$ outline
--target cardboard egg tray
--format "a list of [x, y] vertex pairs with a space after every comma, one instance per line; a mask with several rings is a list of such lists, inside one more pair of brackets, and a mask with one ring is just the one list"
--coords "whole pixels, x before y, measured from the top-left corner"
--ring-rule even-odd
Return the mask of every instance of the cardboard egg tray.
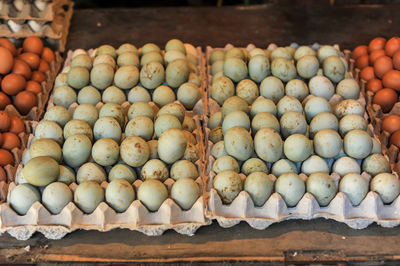
[[73, 2], [69, 0], [56, 0], [49, 2], [44, 10], [40, 11], [32, 1], [20, 0], [23, 5], [21, 11], [18, 11], [12, 1], [0, 1], [2, 8], [0, 8], [0, 36], [12, 39], [16, 39], [18, 41], [29, 36], [36, 36], [46, 40], [46, 41], [53, 50], [64, 52], [65, 50], [67, 36], [73, 11]]
[[[78, 229], [90, 230], [107, 231], [117, 228], [125, 228], [139, 231], [147, 235], [161, 235], [164, 231], [172, 229], [181, 234], [193, 235], [199, 227], [210, 224], [211, 220], [204, 216], [205, 202], [201, 195], [190, 210], [183, 210], [170, 198], [166, 199], [157, 212], [150, 212], [137, 198], [124, 213], [117, 213], [104, 202], [100, 203], [94, 212], [90, 214], [85, 214], [72, 202], [65, 207], [59, 215], [52, 215], [39, 201], [32, 205], [26, 215], [20, 216], [6, 203], [0, 205], [0, 234], [7, 232], [14, 237], [21, 240], [29, 239], [34, 232], [40, 232], [48, 239], [59, 239]], [[193, 117], [197, 127], [193, 133], [197, 141], [196, 147], [199, 152], [199, 158], [195, 163], [198, 168], [199, 176], [196, 180], [201, 190], [204, 191], [204, 174], [205, 170], [204, 159], [204, 136], [202, 130], [201, 121], [204, 107], [201, 98], [192, 111], [187, 111], [186, 115]], [[28, 157], [25, 149], [25, 154], [16, 171], [15, 180], [9, 185], [8, 196], [17, 183], [26, 182], [22, 174], [23, 165]], [[203, 56], [199, 47], [199, 71], [203, 74]], [[164, 183], [170, 192], [171, 188], [175, 181], [169, 177]], [[138, 178], [133, 184], [136, 191], [143, 182]], [[69, 108], [69, 113], [73, 113], [78, 104], [74, 102]], [[73, 52], [69, 52], [65, 67], [70, 64]], [[121, 105], [126, 112], [129, 108], [130, 103], [126, 102]], [[31, 127], [32, 134], [38, 122], [32, 122]], [[73, 192], [76, 188], [77, 184], [73, 183], [69, 186]], [[50, 95], [48, 109], [54, 105]], [[35, 135], [30, 134], [27, 148]], [[101, 185], [105, 189], [108, 183], [104, 181]], [[100, 103], [95, 106], [100, 109], [104, 103]], [[87, 53], [92, 54], [95, 50], [91, 50]], [[154, 103], [153, 108], [157, 109]], [[108, 166], [107, 172], [110, 170]]]
[[[271, 224], [290, 219], [301, 219], [308, 220], [319, 218], [332, 219], [346, 224], [350, 227], [356, 229], [362, 229], [375, 222], [384, 227], [393, 227], [400, 224], [400, 196], [395, 199], [391, 204], [387, 205], [383, 203], [379, 195], [370, 190], [359, 206], [353, 206], [345, 194], [341, 192], [337, 193], [328, 206], [324, 207], [320, 206], [312, 194], [306, 192], [302, 198], [296, 206], [291, 208], [287, 206], [285, 202], [279, 193], [274, 192], [262, 207], [255, 206], [249, 194], [245, 191], [241, 191], [231, 204], [223, 204], [217, 192], [212, 186], [213, 179], [216, 175], [212, 170], [212, 166], [215, 159], [211, 154], [212, 142], [207, 139], [211, 129], [207, 128], [208, 116], [204, 116], [203, 122], [206, 146], [206, 191], [204, 196], [206, 201], [206, 216], [212, 219], [216, 219], [221, 227], [231, 227], [243, 221], [247, 222], [251, 227], [261, 230], [270, 226]], [[207, 114], [210, 115], [218, 111], [220, 107], [214, 100], [208, 97], [206, 103], [208, 107]], [[207, 47], [206, 60], [207, 58], [208, 88], [210, 88], [212, 78], [210, 74], [209, 57], [214, 48]], [[369, 123], [368, 128], [368, 133], [376, 139], [378, 139], [374, 132], [373, 126]], [[335, 94], [330, 100], [331, 105], [340, 101], [341, 97]], [[341, 177], [336, 173], [331, 173], [331, 177], [336, 181], [337, 185]], [[358, 100], [365, 106], [365, 98], [362, 91]], [[363, 171], [362, 175], [369, 183], [371, 176], [367, 173]], [[333, 159], [326, 160], [330, 168], [332, 167]], [[349, 52], [346, 51], [345, 59], [349, 60]], [[349, 64], [351, 72], [353, 72], [354, 65]], [[305, 181], [307, 176], [303, 174], [299, 174]], [[368, 122], [368, 116], [365, 112], [364, 117]], [[243, 181], [245, 178], [244, 174], [240, 174]], [[227, 49], [232, 46], [229, 45], [224, 48], [218, 49]], [[250, 44], [247, 49], [253, 48]], [[361, 166], [361, 160], [357, 161]], [[300, 171], [300, 164], [297, 165]], [[277, 177], [272, 176], [274, 180]], [[397, 177], [397, 173], [393, 172]]]

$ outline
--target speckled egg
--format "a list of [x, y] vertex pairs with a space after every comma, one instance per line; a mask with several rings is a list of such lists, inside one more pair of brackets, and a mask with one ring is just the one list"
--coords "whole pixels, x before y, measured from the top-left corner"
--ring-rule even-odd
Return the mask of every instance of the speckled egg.
[[171, 164], [182, 158], [186, 150], [187, 142], [185, 135], [182, 130], [173, 128], [171, 128], [162, 133], [158, 141], [158, 154], [161, 160], [167, 163]]
[[292, 172], [297, 174], [298, 172], [298, 170], [296, 164], [291, 161], [287, 159], [281, 159], [277, 161], [272, 165], [271, 172], [274, 176], [278, 177], [283, 174], [285, 173]]
[[263, 128], [258, 130], [254, 138], [255, 151], [259, 158], [267, 162], [274, 162], [278, 160], [282, 157], [283, 149], [283, 145], [282, 140], [278, 132], [273, 129], [267, 128]]
[[321, 76], [316, 76], [312, 78], [311, 78], [308, 85], [309, 87], [310, 93], [315, 96], [319, 96], [324, 98], [329, 101], [329, 100], [333, 95], [336, 92], [332, 83], [327, 77]]
[[372, 149], [372, 140], [370, 136], [369, 136], [367, 132], [360, 130], [351, 130], [345, 135], [344, 140], [344, 150], [346, 154], [354, 158], [358, 159], [362, 159], [368, 156], [370, 153]]
[[161, 160], [157, 159], [151, 159], [144, 164], [141, 171], [141, 176], [143, 180], [152, 179], [156, 179], [162, 181], [162, 182], [166, 180], [169, 176], [169, 172], [166, 166]]
[[104, 169], [99, 165], [95, 163], [91, 162], [84, 163], [78, 170], [76, 175], [76, 179], [78, 184], [82, 183], [86, 181], [94, 181], [100, 184], [104, 181], [106, 181], [106, 173]]
[[95, 105], [101, 101], [101, 95], [99, 91], [95, 88], [92, 86], [86, 86], [79, 91], [77, 98], [77, 102], [80, 104], [90, 104]]
[[244, 190], [249, 194], [253, 201], [255, 206], [262, 207], [268, 199], [272, 193], [273, 189], [273, 183], [271, 179], [266, 173], [262, 172], [254, 172], [247, 176], [245, 180], [244, 185]]
[[288, 172], [286, 173], [282, 173], [276, 181], [275, 184], [275, 191], [280, 194], [288, 207], [292, 207], [296, 206], [304, 194], [306, 189], [304, 180], [295, 173]]
[[320, 157], [315, 155], [311, 155], [308, 159], [303, 162], [301, 168], [301, 172], [307, 175], [309, 175], [316, 172], [322, 172], [329, 173], [329, 167], [327, 163], [324, 159]]
[[115, 179], [109, 183], [106, 189], [105, 194], [105, 199], [108, 205], [118, 212], [124, 212], [131, 204], [135, 198], [135, 191], [132, 186], [129, 182], [123, 179]]
[[91, 154], [92, 145], [91, 141], [86, 135], [82, 134], [76, 134], [67, 138], [64, 143], [62, 153], [63, 151], [63, 156], [65, 163], [72, 167], [80, 167], [83, 163], [87, 162]]
[[126, 124], [125, 132], [124, 132], [126, 137], [131, 136], [137, 136], [141, 137], [146, 140], [150, 140], [153, 136], [154, 132], [154, 127], [153, 122], [149, 117], [145, 116], [136, 116], [128, 122], [127, 126]]
[[285, 92], [284, 87], [284, 86], [281, 80], [275, 77], [271, 76], [266, 78], [261, 82], [260, 87], [260, 95], [271, 100], [276, 104], [283, 97]]
[[100, 165], [104, 166], [108, 166], [113, 165], [118, 161], [119, 157], [119, 147], [118, 143], [114, 140], [110, 138], [104, 138], [97, 140], [94, 144], [92, 148], [92, 157], [94, 161]]
[[335, 131], [331, 129], [322, 129], [315, 134], [314, 139], [314, 149], [317, 154], [322, 157], [326, 158], [330, 158], [334, 157], [339, 154], [340, 151], [342, 146], [342, 140], [339, 134]]
[[339, 191], [345, 193], [346, 195], [354, 206], [358, 206], [365, 197], [368, 192], [368, 184], [364, 177], [363, 178], [360, 174], [354, 173], [348, 173], [340, 180], [339, 187]]
[[93, 128], [93, 132], [95, 140], [97, 140], [103, 138], [110, 138], [114, 140], [118, 143], [120, 143], [121, 139], [121, 128], [118, 122], [115, 118], [107, 116], [103, 116], [98, 119], [95, 124]]
[[149, 211], [156, 211], [160, 208], [162, 204], [168, 197], [168, 193], [167, 189], [163, 183], [158, 180], [152, 179], [148, 179], [150, 180], [145, 180], [140, 186], [138, 190], [137, 195], [138, 198]]
[[245, 129], [241, 127], [236, 126], [229, 129], [224, 135], [224, 141], [225, 149], [227, 153], [237, 159], [237, 160], [244, 161], [251, 157], [254, 151], [254, 145], [253, 140], [249, 132]]
[[78, 185], [74, 193], [74, 201], [77, 206], [85, 213], [89, 214], [93, 212], [97, 207], [100, 203], [104, 201], [104, 191], [102, 187], [96, 182], [92, 181], [87, 181]]
[[296, 72], [296, 68], [292, 62], [288, 59], [279, 57], [273, 60], [272, 59], [271, 70], [272, 75], [276, 77], [285, 82], [287, 82], [295, 78], [297, 73]]
[[306, 182], [306, 188], [307, 192], [312, 194], [315, 198], [320, 206], [324, 207], [328, 205], [335, 196], [337, 191], [337, 187], [333, 179], [326, 173], [321, 172], [312, 173], [308, 178]]
[[242, 181], [239, 175], [239, 174], [234, 171], [230, 170], [226, 170], [221, 172], [214, 177], [212, 185], [219, 195], [220, 196], [223, 203], [228, 204], [232, 202], [240, 192], [241, 191], [243, 190], [243, 186]]
[[384, 203], [388, 204], [390, 203], [397, 198], [400, 192], [400, 185], [399, 180], [395, 175], [388, 173], [383, 173], [376, 175], [370, 182], [370, 189], [378, 194]]
[[171, 191], [171, 198], [184, 210], [189, 210], [197, 200], [200, 197], [201, 193], [200, 189], [198, 185], [193, 179], [189, 178], [179, 178], [173, 185]]
[[355, 173], [360, 174], [361, 172], [360, 166], [359, 165], [356, 160], [350, 157], [346, 156], [342, 156], [335, 161], [332, 167], [332, 172], [339, 174], [342, 177], [349, 173]]
[[123, 161], [129, 165], [135, 167], [141, 166], [145, 164], [149, 158], [150, 152], [149, 146], [145, 140], [139, 137], [133, 136], [129, 137], [128, 137], [123, 140], [120, 146], [120, 154]]
[[245, 175], [247, 176], [252, 173], [255, 172], [262, 172], [266, 174], [270, 173], [269, 172], [268, 167], [261, 159], [257, 158], [250, 158], [244, 162], [241, 168], [241, 172]]
[[66, 123], [70, 120], [71, 120], [71, 116], [67, 109], [63, 106], [54, 106], [50, 108], [49, 108], [44, 115], [43, 121], [44, 120], [52, 121], [57, 123], [62, 127], [64, 127]]
[[58, 214], [62, 211], [65, 206], [71, 202], [72, 202], [73, 198], [72, 192], [69, 187], [65, 184], [61, 182], [54, 182], [45, 187], [45, 188], [42, 194], [42, 202], [43, 204], [46, 208], [48, 210], [53, 214]]
[[312, 144], [310, 140], [305, 136], [300, 134], [293, 134], [288, 137], [285, 141], [283, 146], [285, 156], [290, 160], [296, 162], [300, 162], [306, 160], [312, 153]]

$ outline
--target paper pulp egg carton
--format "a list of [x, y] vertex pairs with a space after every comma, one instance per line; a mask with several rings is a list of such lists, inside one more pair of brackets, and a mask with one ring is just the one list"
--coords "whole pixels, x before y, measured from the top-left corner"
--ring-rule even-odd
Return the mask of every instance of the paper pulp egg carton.
[[[1, 224], [0, 225], [0, 233], [7, 232], [14, 237], [22, 240], [29, 239], [35, 231], [40, 232], [46, 237], [50, 239], [60, 239], [68, 233], [72, 232], [78, 229], [90, 230], [107, 231], [117, 228], [125, 228], [139, 231], [147, 235], [160, 235], [168, 229], [172, 229], [179, 233], [189, 235], [193, 235], [199, 227], [209, 225], [212, 221], [204, 216], [205, 202], [201, 195], [190, 210], [183, 210], [170, 198], [164, 201], [159, 210], [155, 212], [151, 212], [138, 200], [133, 201], [130, 207], [123, 213], [117, 213], [103, 201], [92, 214], [85, 214], [72, 202], [65, 207], [60, 214], [56, 215], [50, 214], [40, 202], [33, 204], [27, 214], [23, 216], [17, 214], [8, 203], [0, 205]], [[197, 141], [196, 147], [199, 152], [199, 158], [195, 163], [198, 168], [199, 176], [196, 181], [202, 192], [204, 189], [204, 175], [205, 169], [204, 160], [204, 136], [202, 131], [201, 122], [203, 111], [202, 99], [198, 101], [193, 111], [187, 111], [186, 115], [193, 117], [196, 124], [196, 128], [193, 133]], [[22, 161], [18, 166], [15, 182], [11, 183], [8, 192], [10, 194], [16, 184], [26, 182], [22, 174], [23, 164], [30, 159], [26, 149]], [[169, 177], [164, 183], [170, 192], [171, 188], [175, 181]], [[31, 124], [32, 133], [29, 138], [28, 148], [34, 136], [34, 132], [37, 122]], [[138, 179], [132, 184], [135, 190], [142, 184], [142, 180]], [[78, 104], [74, 102], [68, 109], [72, 115]], [[126, 102], [121, 105], [126, 112], [129, 109], [130, 103]], [[48, 108], [53, 107], [52, 96], [50, 96]], [[73, 192], [76, 188], [77, 184], [74, 183], [69, 186]], [[106, 188], [108, 184], [107, 182], [102, 182], [101, 187]], [[99, 103], [95, 106], [100, 109], [104, 103]], [[112, 168], [107, 166], [106, 173]], [[156, 104], [150, 103], [157, 110]], [[66, 66], [69, 64], [70, 60], [66, 60]], [[137, 172], [140, 172], [140, 167]]]
[[[344, 193], [338, 192], [328, 206], [324, 207], [320, 206], [312, 194], [306, 192], [298, 204], [294, 207], [288, 207], [279, 193], [274, 192], [262, 207], [255, 206], [249, 194], [243, 190], [238, 195], [231, 204], [224, 204], [216, 191], [212, 186], [213, 178], [217, 175], [211, 170], [215, 159], [211, 154], [212, 142], [208, 140], [210, 130], [207, 126], [209, 116], [214, 113], [220, 110], [219, 104], [209, 97], [207, 99], [207, 112], [208, 116], [204, 116], [205, 120], [203, 121], [206, 146], [206, 185], [205, 200], [207, 201], [206, 210], [206, 215], [211, 219], [216, 219], [221, 227], [231, 227], [243, 221], [247, 222], [251, 227], [261, 230], [270, 226], [271, 224], [290, 219], [300, 219], [309, 220], [322, 217], [328, 219], [332, 219], [347, 224], [350, 228], [360, 229], [365, 228], [369, 225], [374, 222], [384, 227], [393, 227], [400, 224], [400, 196], [395, 199], [391, 204], [384, 204], [378, 194], [370, 190], [363, 201], [357, 206], [353, 206], [350, 201]], [[331, 105], [334, 105], [343, 99], [335, 93], [329, 101]], [[377, 140], [377, 136], [374, 133], [373, 125], [369, 124], [367, 132]], [[210, 66], [207, 64], [208, 82], [208, 88], [211, 87], [212, 76], [210, 74]], [[336, 173], [331, 173], [331, 176], [338, 186], [341, 177]], [[366, 104], [364, 94], [361, 92], [358, 101], [365, 107]], [[364, 171], [361, 175], [369, 182], [372, 177]], [[213, 48], [207, 46], [207, 62], [211, 53]], [[327, 162], [331, 170], [334, 159], [327, 159]], [[350, 65], [350, 73], [346, 77], [352, 77], [353, 67]], [[370, 121], [366, 111], [363, 115], [367, 121]], [[301, 172], [300, 177], [306, 180], [307, 176]], [[345, 55], [346, 60], [350, 59], [348, 50]], [[251, 50], [254, 46], [249, 45], [246, 49]], [[241, 173], [240, 175], [243, 181], [246, 177]], [[297, 163], [298, 170], [300, 170], [301, 163]], [[224, 49], [228, 49], [233, 46], [227, 45]], [[270, 175], [274, 181], [277, 177]], [[269, 169], [271, 169], [271, 164], [267, 163]], [[361, 160], [357, 160], [358, 164], [361, 165]], [[397, 173], [393, 172], [397, 177]]]
[[57, 51], [64, 52], [69, 28], [73, 10], [74, 3], [69, 0], [55, 0], [51, 1], [43, 0], [0, 0], [0, 36], [14, 39], [18, 41], [29, 36], [37, 36], [46, 39], [50, 47]]

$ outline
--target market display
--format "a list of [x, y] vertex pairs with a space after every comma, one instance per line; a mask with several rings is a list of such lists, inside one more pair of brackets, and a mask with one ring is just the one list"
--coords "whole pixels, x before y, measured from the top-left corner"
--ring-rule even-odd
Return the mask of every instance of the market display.
[[254, 227], [261, 229], [283, 219], [322, 216], [345, 222], [359, 229], [361, 224], [355, 225], [342, 214], [337, 212], [337, 208], [344, 208], [351, 213], [358, 206], [368, 213], [362, 217], [368, 219], [373, 211], [370, 206], [375, 192], [385, 204], [389, 204], [399, 196], [400, 188], [397, 176], [393, 175], [388, 159], [382, 154], [380, 142], [375, 138], [368, 122], [364, 99], [358, 83], [349, 72], [347, 61], [337, 47], [325, 45], [278, 47], [270, 45], [266, 51], [250, 45], [246, 49], [228, 46], [223, 49], [208, 48], [209, 93], [210, 97], [206, 133], [208, 137], [208, 171], [207, 190], [209, 194], [208, 215], [218, 220], [221, 226], [228, 227], [244, 220]]

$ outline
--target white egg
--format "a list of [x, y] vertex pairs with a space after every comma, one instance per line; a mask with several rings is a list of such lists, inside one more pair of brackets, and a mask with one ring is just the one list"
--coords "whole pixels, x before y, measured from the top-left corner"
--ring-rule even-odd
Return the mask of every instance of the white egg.
[[78, 105], [73, 114], [72, 118], [75, 120], [81, 120], [86, 121], [92, 128], [94, 125], [94, 124], [98, 118], [98, 111], [95, 106], [94, 106], [90, 104], [81, 104], [79, 105]]
[[293, 111], [301, 113], [303, 113], [303, 109], [302, 105], [299, 100], [291, 96], [285, 96], [278, 102], [277, 107], [277, 111], [278, 117], [280, 117], [285, 113], [289, 111]]
[[91, 154], [92, 144], [90, 140], [86, 135], [80, 134], [75, 134], [66, 139], [64, 143], [62, 151], [63, 153], [64, 162], [71, 167], [78, 167], [89, 160]]
[[[52, 121], [42, 120], [37, 125], [34, 131], [34, 132], [36, 139], [52, 139], [58, 143], [58, 144], [62, 145], [63, 141], [63, 131], [59, 124], [56, 124], [58, 123]], [[69, 122], [68, 121], [67, 126]], [[65, 128], [67, 127], [66, 125]]]
[[260, 95], [271, 100], [276, 104], [284, 95], [285, 91], [284, 90], [284, 86], [281, 80], [275, 77], [271, 76], [269, 76], [262, 81], [260, 85]]
[[352, 130], [357, 129], [365, 131], [367, 130], [367, 123], [364, 117], [361, 116], [357, 114], [349, 114], [344, 116], [343, 116], [339, 123], [339, 131], [342, 136], [345, 136], [348, 132]]
[[127, 114], [129, 120], [137, 116], [146, 116], [153, 120], [154, 116], [154, 111], [150, 104], [146, 102], [136, 101], [138, 102], [134, 102], [130, 107]]
[[64, 139], [68, 139], [69, 137], [77, 134], [81, 134], [86, 135], [91, 141], [93, 138], [93, 131], [89, 124], [85, 121], [79, 120], [70, 120], [64, 127], [63, 133]]
[[306, 117], [309, 122], [317, 115], [324, 112], [331, 113], [331, 107], [329, 103], [325, 98], [317, 96], [314, 96], [307, 100], [306, 105], [305, 103], [304, 109]]
[[42, 202], [45, 207], [53, 214], [59, 214], [68, 203], [72, 202], [73, 196], [71, 191], [69, 187], [65, 184], [61, 182], [54, 182], [45, 187], [45, 188], [42, 194]]
[[307, 175], [309, 175], [316, 172], [322, 172], [329, 173], [329, 167], [327, 163], [324, 159], [320, 157], [315, 155], [311, 155], [308, 159], [303, 162], [301, 168], [301, 172]]
[[281, 175], [285, 173], [292, 172], [297, 174], [298, 172], [298, 170], [296, 164], [291, 161], [287, 159], [281, 159], [277, 161], [272, 165], [271, 172], [275, 177], [279, 177]]
[[306, 182], [306, 188], [307, 192], [312, 194], [318, 202], [320, 206], [324, 207], [328, 205], [335, 196], [337, 191], [337, 187], [333, 179], [329, 175], [328, 173], [318, 172], [311, 174], [308, 178]]
[[94, 136], [95, 140], [98, 140], [102, 138], [110, 138], [114, 140], [118, 143], [120, 143], [121, 139], [121, 128], [118, 122], [115, 118], [107, 116], [106, 116], [99, 118], [96, 122], [93, 128]]
[[232, 81], [232, 80], [227, 77], [223, 76], [222, 76], [214, 80], [212, 83], [211, 90], [211, 98], [218, 102], [220, 104], [218, 105], [223, 105], [224, 101], [230, 97], [234, 96], [235, 94], [235, 87]]
[[97, 140], [94, 144], [92, 148], [92, 157], [94, 161], [100, 165], [105, 166], [109, 166], [113, 165], [118, 161], [119, 157], [119, 147], [118, 143], [114, 140], [110, 138], [104, 138]]
[[170, 128], [162, 133], [158, 141], [158, 154], [161, 160], [169, 164], [171, 164], [175, 162], [183, 157], [187, 146], [187, 140], [182, 130], [173, 128]]
[[136, 86], [130, 90], [128, 94], [128, 101], [132, 104], [135, 102], [140, 101], [145, 102], [149, 102], [151, 101], [151, 97], [148, 91], [144, 88], [140, 86]]
[[70, 185], [71, 183], [75, 183], [76, 181], [75, 174], [73, 169], [69, 167], [64, 165], [60, 165], [60, 172], [59, 176], [57, 180], [58, 182], [62, 182], [66, 184], [66, 185]]
[[339, 122], [335, 115], [331, 113], [327, 112], [323, 112], [318, 114], [311, 120], [311, 122], [309, 128], [310, 133], [310, 137], [313, 138], [317, 132], [318, 132], [323, 129], [331, 129], [337, 131], [339, 127]]
[[189, 82], [186, 82], [179, 86], [177, 93], [177, 98], [179, 102], [181, 102], [184, 107], [189, 110], [192, 110], [195, 105], [201, 98], [201, 92], [197, 85], [193, 83]]
[[319, 68], [319, 63], [318, 59], [314, 56], [310, 55], [306, 55], [302, 57], [297, 61], [296, 69], [300, 77], [307, 79], [309, 79], [317, 75]]
[[271, 71], [272, 75], [280, 79], [285, 82], [287, 82], [295, 78], [297, 73], [296, 68], [293, 63], [289, 59], [278, 57], [280, 58], [273, 59], [272, 62], [271, 67]]
[[337, 56], [329, 56], [324, 59], [323, 64], [323, 71], [324, 75], [334, 82], [337, 83], [344, 79], [346, 71], [346, 68], [342, 60]]
[[152, 119], [146, 116], [136, 116], [127, 123], [125, 130], [125, 137], [133, 136], [137, 136], [141, 137], [146, 140], [151, 140], [153, 136], [154, 132], [154, 127]]
[[39, 203], [41, 199], [41, 196], [37, 188], [29, 184], [25, 183], [26, 184], [20, 184], [18, 185], [11, 191], [10, 196], [9, 202], [11, 207], [20, 215], [25, 215], [33, 204], [38, 201]]
[[237, 126], [242, 127], [249, 131], [250, 127], [250, 120], [248, 116], [245, 112], [241, 111], [233, 111], [226, 115], [225, 117], [222, 124], [223, 133], [226, 133], [226, 131], [233, 127]]
[[282, 157], [283, 149], [283, 145], [282, 140], [278, 132], [273, 129], [267, 128], [261, 128], [256, 134], [254, 138], [255, 151], [259, 158], [267, 162], [274, 162], [278, 160]]
[[89, 214], [93, 212], [97, 207], [100, 203], [104, 201], [104, 191], [102, 187], [96, 182], [92, 181], [86, 181], [78, 185], [74, 193], [74, 201], [77, 206], [85, 213]]
[[374, 176], [381, 173], [389, 173], [391, 172], [391, 168], [388, 160], [387, 158], [380, 154], [371, 154], [371, 155], [364, 159], [364, 160], [362, 164], [362, 170], [368, 173], [372, 176]]
[[70, 120], [71, 120], [71, 116], [70, 114], [66, 108], [62, 106], [53, 106], [47, 110], [43, 118], [43, 120], [52, 121], [57, 123], [60, 127], [64, 127], [66, 123]]
[[234, 171], [228, 170], [226, 170], [219, 173], [215, 176], [212, 184], [214, 189], [216, 190], [220, 197], [223, 203], [228, 204], [232, 202], [240, 192], [241, 191], [243, 190], [243, 186], [242, 181], [239, 175], [239, 174]]
[[193, 179], [189, 178], [179, 178], [173, 185], [171, 191], [171, 197], [183, 210], [187, 210], [190, 209], [200, 196], [202, 194], [198, 185]]
[[169, 176], [169, 172], [166, 166], [161, 160], [157, 159], [151, 159], [144, 164], [141, 171], [141, 176], [143, 180], [154, 179], [156, 179], [162, 181], [162, 182], [166, 180]]
[[123, 179], [115, 179], [109, 183], [106, 189], [105, 194], [105, 199], [108, 205], [118, 212], [124, 212], [131, 204], [135, 198], [135, 192], [131, 184], [127, 181]]
[[168, 193], [167, 189], [163, 183], [158, 180], [152, 179], [148, 180], [145, 180], [140, 186], [138, 190], [137, 195], [138, 199], [142, 202], [145, 207], [151, 211], [157, 211], [165, 200], [168, 198]]
[[271, 179], [266, 173], [262, 172], [254, 172], [252, 173], [246, 177], [244, 184], [244, 190], [249, 194], [253, 201], [255, 206], [262, 207], [268, 199], [272, 193], [273, 189], [273, 183]]
[[288, 172], [281, 174], [275, 183], [275, 191], [280, 194], [288, 207], [292, 207], [296, 206], [304, 194], [306, 189], [304, 180], [299, 177], [296, 173]]
[[224, 135], [224, 141], [225, 149], [227, 153], [238, 160], [242, 161], [246, 160], [252, 156], [254, 152], [254, 145], [253, 140], [249, 132], [245, 129], [241, 127], [236, 126], [229, 129]]
[[390, 203], [397, 198], [400, 192], [400, 185], [399, 180], [395, 175], [388, 173], [382, 173], [377, 175], [371, 180], [370, 185], [371, 190], [377, 193], [381, 198], [383, 202], [383, 203], [388, 204]]
[[261, 112], [265, 112], [270, 113], [275, 116], [277, 112], [277, 110], [276, 106], [273, 101], [267, 98], [261, 97], [259, 97], [253, 102], [250, 111], [251, 117], [253, 117], [257, 114]]
[[217, 174], [222, 171], [227, 170], [231, 170], [236, 172], [239, 173], [239, 165], [237, 161], [232, 157], [228, 155], [226, 155], [219, 157], [213, 164], [212, 171]]
[[102, 102], [107, 103], [115, 103], [120, 104], [120, 105], [126, 101], [126, 97], [124, 92], [120, 89], [115, 86], [109, 86], [103, 91], [102, 96]]
[[314, 140], [314, 149], [317, 154], [322, 157], [327, 158], [332, 158], [339, 154], [340, 151], [342, 146], [342, 140], [339, 134], [335, 131], [331, 129], [322, 129], [316, 133], [313, 140]]
[[252, 173], [255, 172], [262, 172], [268, 174], [269, 172], [268, 167], [261, 159], [257, 158], [251, 158], [246, 161], [243, 164], [241, 168], [241, 172], [245, 175], [247, 176]]
[[334, 111], [335, 115], [340, 119], [347, 115], [352, 114], [356, 114], [362, 116], [364, 115], [365, 110], [361, 103], [359, 101], [351, 99], [347, 99], [349, 100], [344, 100], [340, 102], [335, 106]]
[[221, 109], [222, 115], [225, 118], [230, 112], [237, 111], [242, 111], [246, 113], [250, 112], [249, 111], [248, 105], [246, 101], [243, 99], [237, 96], [233, 96], [225, 100], [224, 104], [223, 104]]
[[346, 194], [353, 206], [358, 206], [365, 197], [368, 192], [369, 188], [368, 189], [368, 184], [364, 177], [357, 173], [348, 173], [340, 180], [339, 187], [339, 191], [344, 193]]
[[368, 133], [364, 131], [355, 129], [357, 130], [352, 130], [347, 133], [344, 138], [344, 151], [345, 151], [347, 155], [356, 159], [362, 159], [368, 156], [370, 153], [372, 149], [372, 140]]
[[99, 165], [95, 163], [89, 162], [84, 164], [78, 169], [76, 176], [77, 182], [78, 184], [82, 183], [86, 181], [94, 181], [100, 184], [104, 181], [106, 181], [106, 173], [102, 166]]
[[153, 61], [153, 62], [146, 63], [141, 69], [140, 74], [140, 81], [141, 85], [147, 89], [154, 89], [163, 84], [165, 76], [165, 73], [163, 65], [159, 62], [157, 62]]
[[87, 86], [78, 91], [77, 102], [80, 104], [90, 104], [95, 105], [101, 101], [101, 95], [98, 89], [97, 89], [92, 86]]
[[291, 135], [296, 133], [306, 135], [307, 131], [307, 123], [304, 117], [301, 113], [293, 111], [288, 111], [283, 114], [280, 119], [280, 131], [283, 137], [286, 138]]
[[207, 123], [208, 128], [213, 129], [219, 126], [221, 126], [222, 118], [222, 112], [219, 111], [211, 115], [208, 121], [208, 125]]
[[336, 87], [336, 93], [341, 96], [344, 98], [342, 99], [358, 99], [360, 95], [360, 88], [358, 84], [354, 79], [350, 78], [346, 78], [339, 82], [339, 83]]
[[70, 87], [68, 86], [59, 86], [54, 88], [53, 95], [53, 101], [54, 105], [58, 106], [62, 106], [66, 108], [68, 108], [72, 103], [76, 102], [77, 98], [76, 92]]
[[357, 161], [352, 158], [347, 156], [343, 156], [343, 157], [338, 158], [334, 163], [332, 167], [332, 172], [336, 173], [340, 176], [342, 177], [349, 173], [355, 173], [359, 174], [361, 173], [361, 169]]
[[150, 150], [148, 145], [146, 141], [140, 137], [134, 136], [130, 136], [132, 137], [128, 137], [123, 140], [120, 146], [120, 154], [123, 161], [130, 166], [136, 167], [144, 165], [147, 161], [149, 157], [150, 153]]
[[258, 130], [262, 128], [271, 128], [277, 131], [278, 132], [280, 132], [280, 125], [278, 120], [275, 116], [270, 113], [265, 112], [261, 112], [256, 114], [252, 120], [251, 124], [252, 132], [256, 134]]
[[329, 100], [333, 95], [336, 92], [332, 83], [327, 77], [321, 76], [320, 75], [314, 77], [310, 79], [308, 86], [309, 86], [310, 93], [315, 96], [319, 96], [324, 98], [329, 101]]
[[306, 160], [312, 153], [313, 152], [312, 148], [312, 144], [310, 140], [305, 136], [300, 134], [293, 134], [286, 139], [283, 146], [284, 146], [284, 153], [287, 158], [292, 161], [296, 162], [300, 162]]
[[[268, 58], [262, 50], [263, 54], [264, 55], [261, 54], [255, 55], [250, 58], [248, 65], [248, 69], [250, 78], [256, 82], [260, 82], [270, 75], [270, 64]], [[254, 51], [255, 49], [251, 50]]]
[[288, 82], [287, 83], [285, 89], [285, 94], [296, 98], [300, 101], [303, 101], [309, 94], [308, 88], [304, 81], [297, 79], [293, 79]]
[[175, 103], [171, 103], [164, 106], [158, 111], [157, 116], [158, 117], [165, 114], [170, 114], [175, 116], [179, 119], [180, 123], [183, 123], [185, 115], [185, 108], [179, 103], [173, 102]]
[[116, 179], [124, 179], [130, 183], [133, 183], [136, 179], [137, 178], [136, 173], [134, 169], [128, 165], [120, 163], [121, 164], [116, 164], [116, 165], [112, 167], [108, 175], [108, 181], [110, 182]]
[[117, 120], [121, 128], [124, 128], [125, 124], [125, 118], [124, 111], [120, 105], [115, 103], [105, 103], [101, 108], [99, 114], [99, 118], [106, 117], [104, 116], [112, 117]]

